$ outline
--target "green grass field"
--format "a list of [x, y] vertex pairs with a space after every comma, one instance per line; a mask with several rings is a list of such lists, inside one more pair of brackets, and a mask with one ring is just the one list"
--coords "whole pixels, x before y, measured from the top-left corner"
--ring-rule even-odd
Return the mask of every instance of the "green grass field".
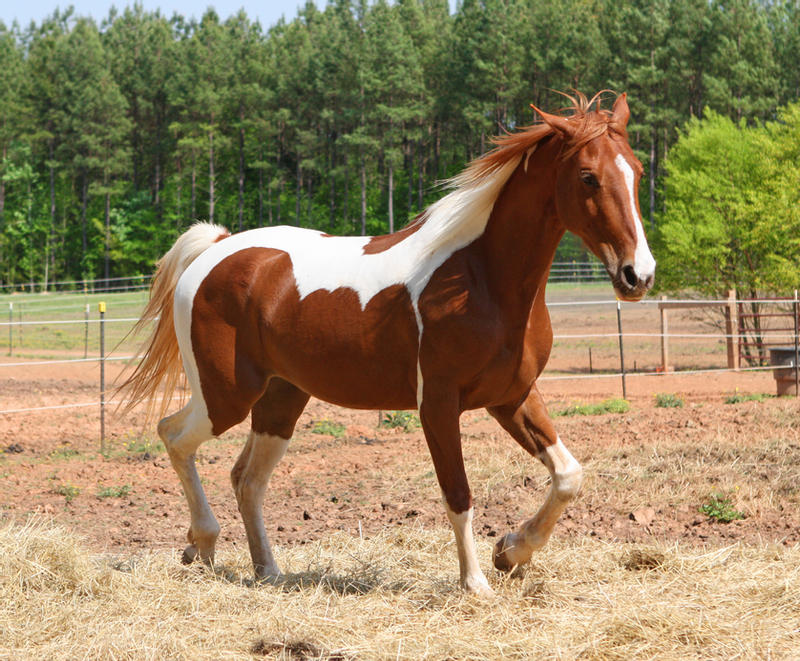
[[[148, 297], [148, 291], [144, 289], [139, 291], [104, 294], [61, 294], [57, 293], [0, 295], [0, 352], [7, 357], [11, 341], [12, 355], [30, 358], [51, 358], [69, 354], [96, 356], [99, 351], [99, 303], [106, 302], [105, 337], [106, 353], [124, 354], [133, 351], [136, 343], [126, 337], [133, 325], [133, 321], [116, 321], [138, 318]], [[9, 337], [9, 312], [13, 317], [14, 324]], [[89, 310], [89, 324], [85, 323], [87, 305]], [[54, 321], [71, 323], [45, 323]]]

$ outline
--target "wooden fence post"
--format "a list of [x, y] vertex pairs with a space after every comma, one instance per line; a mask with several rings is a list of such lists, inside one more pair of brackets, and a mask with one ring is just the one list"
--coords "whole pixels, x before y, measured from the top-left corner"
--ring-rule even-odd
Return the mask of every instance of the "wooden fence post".
[[[668, 309], [664, 306], [660, 306], [661, 328], [661, 359], [662, 373], [666, 374], [669, 370], [669, 357], [668, 334]], [[661, 301], [667, 301], [667, 296], [662, 294]]]
[[725, 328], [727, 351], [728, 368], [734, 370], [738, 371], [740, 364], [739, 356], [738, 337], [739, 329], [738, 316], [736, 304], [736, 290], [729, 290], [725, 310]]

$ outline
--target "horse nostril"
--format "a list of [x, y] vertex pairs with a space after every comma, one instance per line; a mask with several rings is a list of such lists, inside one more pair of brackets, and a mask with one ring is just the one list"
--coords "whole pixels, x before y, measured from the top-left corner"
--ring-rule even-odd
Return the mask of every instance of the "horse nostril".
[[625, 281], [628, 286], [632, 289], [636, 288], [639, 283], [639, 279], [632, 265], [626, 265], [622, 270], [622, 274]]

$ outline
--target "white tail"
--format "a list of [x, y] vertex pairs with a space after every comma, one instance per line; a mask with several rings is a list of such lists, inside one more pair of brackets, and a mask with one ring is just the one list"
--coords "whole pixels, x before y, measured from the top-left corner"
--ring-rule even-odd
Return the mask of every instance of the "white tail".
[[[184, 372], [173, 320], [174, 294], [179, 278], [190, 264], [212, 244], [230, 235], [228, 229], [209, 223], [202, 222], [195, 224], [179, 237], [169, 251], [159, 260], [150, 291], [150, 298], [139, 320], [131, 331], [137, 335], [148, 323], [158, 320], [147, 342], [142, 345], [137, 353], [141, 360], [133, 373], [116, 391], [127, 391], [127, 401], [120, 407], [123, 414], [142, 402], [147, 402], [146, 421], [151, 420], [157, 411], [159, 418], [163, 418]], [[163, 381], [160, 397], [158, 392]]]

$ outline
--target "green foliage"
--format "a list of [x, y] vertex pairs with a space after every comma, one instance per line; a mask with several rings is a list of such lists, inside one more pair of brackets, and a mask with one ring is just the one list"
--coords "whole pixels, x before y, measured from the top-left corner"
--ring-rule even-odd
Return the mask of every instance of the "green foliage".
[[722, 523], [728, 523], [734, 520], [745, 519], [744, 513], [735, 509], [730, 498], [721, 493], [715, 493], [711, 495], [709, 502], [700, 506], [699, 511], [715, 521]]
[[67, 504], [71, 503], [81, 492], [81, 489], [69, 483], [63, 483], [53, 487], [52, 491], [56, 494], [64, 497]]
[[[796, 108], [786, 108], [780, 122], [757, 128], [758, 140], [743, 135], [800, 95], [800, 7], [795, 3], [601, 0], [533, 2], [526, 0], [464, 0], [451, 15], [444, 1], [335, 0], [321, 9], [309, 2], [290, 20], [262, 27], [240, 12], [224, 21], [211, 9], [198, 20], [146, 11], [140, 3], [113, 12], [99, 25], [67, 9], [26, 28], [0, 26], [0, 284], [147, 273], [177, 235], [196, 219], [209, 218], [236, 230], [287, 222], [339, 234], [380, 233], [402, 226], [441, 194], [435, 183], [461, 170], [467, 161], [489, 148], [491, 135], [532, 122], [531, 102], [551, 111], [563, 103], [551, 90], [628, 90], [633, 115], [629, 129], [633, 147], [646, 166], [641, 204], [644, 217], [665, 224], [657, 254], [663, 286], [701, 291], [703, 278], [680, 280], [685, 270], [701, 270], [716, 292], [739, 277], [752, 257], [752, 285], [759, 291], [796, 282], [797, 168], [785, 166], [798, 156]], [[676, 142], [679, 127], [709, 108], [706, 118], [728, 137], [741, 138], [735, 148], [717, 150], [707, 163], [693, 161]], [[585, 260], [585, 246], [568, 236], [559, 249], [559, 261]], [[671, 250], [698, 245], [688, 269]], [[699, 210], [690, 196], [695, 183], [700, 183]], [[697, 128], [691, 123], [680, 140], [692, 139]], [[728, 242], [730, 224], [742, 229]]]
[[733, 394], [725, 398], [724, 403], [727, 404], [738, 404], [738, 403], [754, 401], [760, 402], [772, 397], [770, 395], [759, 393], [739, 393], [738, 391]]
[[131, 486], [127, 484], [119, 486], [107, 486], [99, 487], [97, 491], [97, 498], [103, 499], [106, 498], [123, 498], [129, 495], [131, 490]]
[[330, 435], [336, 438], [340, 438], [344, 436], [346, 431], [346, 428], [343, 424], [332, 421], [328, 419], [324, 419], [315, 422], [311, 430], [312, 433]]
[[151, 455], [163, 453], [165, 451], [165, 447], [161, 441], [154, 441], [148, 438], [140, 438], [136, 437], [124, 443], [124, 447], [127, 452], [133, 455]]
[[800, 149], [800, 113], [796, 104], [784, 110], [782, 124], [749, 127], [744, 121], [738, 122], [709, 110], [703, 120], [692, 119], [670, 153], [665, 191], [666, 207], [660, 223], [655, 249], [659, 265], [659, 289], [666, 291], [691, 291], [712, 297], [724, 297], [729, 289], [735, 289], [743, 296], [758, 297], [761, 293], [783, 292], [800, 286], [800, 192], [796, 158]]
[[412, 411], [404, 411], [384, 411], [379, 426], [386, 428], [399, 428], [406, 432], [409, 432], [420, 427], [421, 423], [418, 415]]
[[630, 402], [624, 399], [618, 398], [611, 398], [596, 404], [579, 404], [570, 406], [564, 409], [558, 410], [551, 413], [552, 417], [584, 415], [621, 414], [627, 412], [630, 408]]
[[673, 393], [655, 393], [655, 406], [658, 408], [681, 408], [684, 404], [684, 399]]

